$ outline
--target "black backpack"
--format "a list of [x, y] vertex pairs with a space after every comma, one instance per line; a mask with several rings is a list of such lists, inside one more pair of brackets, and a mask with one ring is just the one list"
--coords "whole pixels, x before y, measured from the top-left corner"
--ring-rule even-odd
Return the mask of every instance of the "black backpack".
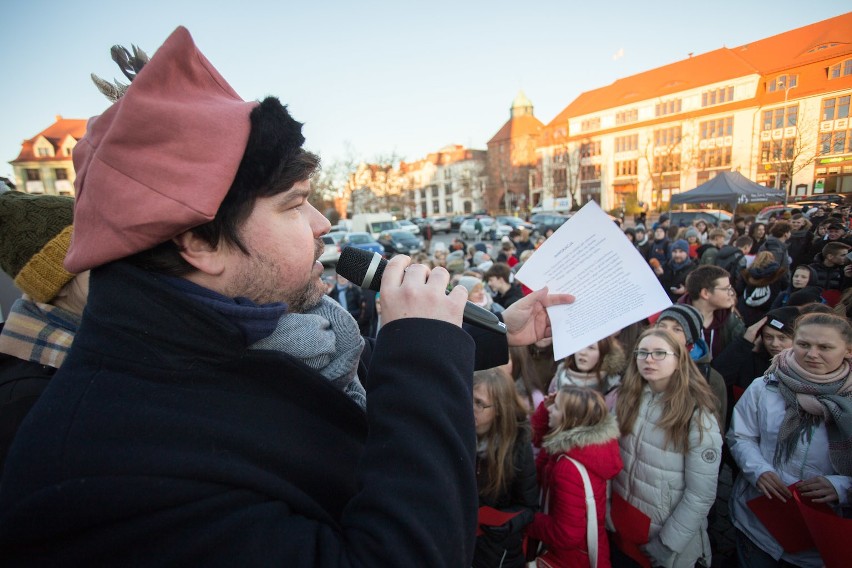
[[744, 257], [743, 251], [737, 250], [733, 255], [722, 257], [716, 256], [715, 265], [724, 269], [732, 276], [737, 274], [740, 260]]

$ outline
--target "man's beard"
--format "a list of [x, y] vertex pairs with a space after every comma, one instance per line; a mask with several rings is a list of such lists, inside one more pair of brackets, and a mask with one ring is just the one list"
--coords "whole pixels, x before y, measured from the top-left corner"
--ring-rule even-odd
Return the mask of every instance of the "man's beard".
[[[255, 250], [249, 252], [246, 269], [232, 286], [227, 295], [231, 297], [245, 297], [260, 305], [282, 302], [287, 304], [287, 312], [292, 313], [301, 313], [317, 305], [325, 294], [326, 288], [319, 277], [310, 279], [300, 288], [288, 294], [284, 293], [279, 286], [282, 281], [280, 266], [263, 254]], [[319, 239], [315, 241], [315, 260], [319, 258], [324, 248], [323, 240]]]

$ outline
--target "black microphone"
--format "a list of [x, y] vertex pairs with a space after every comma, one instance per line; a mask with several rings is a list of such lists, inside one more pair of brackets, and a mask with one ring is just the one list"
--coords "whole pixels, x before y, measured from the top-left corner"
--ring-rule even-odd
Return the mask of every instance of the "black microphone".
[[[350, 246], [343, 249], [336, 266], [336, 273], [357, 285], [378, 292], [380, 289], [382, 276], [387, 262], [380, 254]], [[497, 333], [506, 334], [507, 330], [505, 325], [495, 314], [468, 301], [465, 306], [463, 316], [464, 322]]]

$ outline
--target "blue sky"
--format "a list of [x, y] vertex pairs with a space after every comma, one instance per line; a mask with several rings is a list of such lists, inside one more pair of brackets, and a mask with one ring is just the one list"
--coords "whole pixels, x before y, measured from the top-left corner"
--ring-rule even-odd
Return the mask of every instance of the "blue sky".
[[367, 160], [393, 152], [412, 161], [453, 142], [481, 149], [507, 119], [511, 101], [522, 88], [535, 106], [535, 115], [546, 124], [582, 92], [608, 84], [617, 79], [723, 46], [732, 47], [845, 13], [849, 1], [821, 0], [809, 3], [785, 0], [767, 2], [717, 0], [699, 4], [680, 1], [634, 2], [527, 1], [335, 2], [251, 2], [184, 1], [104, 2], [59, 2], [7, 0], [0, 9], [4, 29], [0, 37], [0, 175], [10, 175], [22, 140], [49, 126], [57, 115], [77, 119], [101, 113], [109, 104], [88, 79], [91, 71], [109, 80], [121, 75], [109, 56], [110, 45], [136, 43], [151, 55], [177, 25], [186, 25], [201, 49], [242, 97], [249, 99], [277, 95], [305, 125], [306, 146], [329, 161], [350, 155]]

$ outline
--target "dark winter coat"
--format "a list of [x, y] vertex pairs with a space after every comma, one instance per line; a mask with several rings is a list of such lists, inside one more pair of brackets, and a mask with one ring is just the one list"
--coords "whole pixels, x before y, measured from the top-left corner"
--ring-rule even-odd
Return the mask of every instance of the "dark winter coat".
[[791, 259], [791, 271], [801, 264], [809, 264], [814, 258], [807, 258], [808, 253], [813, 239], [813, 233], [805, 229], [792, 232], [791, 236], [787, 242], [788, 253]]
[[671, 244], [668, 238], [663, 238], [665, 239], [651, 241], [650, 247], [650, 251], [648, 255], [648, 260], [657, 259], [661, 265], [665, 265], [671, 258]]
[[[560, 457], [568, 456], [583, 464], [588, 472], [595, 498], [598, 527], [598, 567], [610, 566], [608, 541], [605, 526], [607, 480], [615, 477], [623, 466], [618, 444], [620, 433], [614, 416], [609, 415], [601, 424], [588, 427], [581, 427], [562, 432], [544, 442], [536, 461], [542, 495], [548, 495], [548, 511], [536, 514], [528, 530], [530, 538], [541, 541], [547, 549], [547, 558], [554, 567], [576, 567], [589, 565], [585, 492], [583, 482], [578, 469], [571, 461]], [[540, 440], [548, 431], [548, 409], [542, 402], [533, 417], [533, 427]]]
[[514, 303], [523, 298], [523, 293], [519, 285], [516, 282], [511, 284], [509, 289], [504, 294], [496, 293], [493, 298], [494, 302], [506, 308], [510, 306]]
[[[522, 568], [526, 566], [523, 544], [524, 529], [532, 520], [534, 512], [538, 509], [539, 493], [529, 428], [525, 423], [520, 429], [512, 452], [515, 477], [505, 492], [495, 498], [480, 495], [479, 505], [509, 512], [522, 511], [509, 521], [510, 533], [504, 538], [495, 537], [486, 532], [477, 537], [474, 557], [472, 565], [475, 568], [492, 568], [498, 566], [505, 568]], [[481, 457], [477, 455], [477, 482], [479, 487], [485, 487], [489, 481], [487, 469], [483, 466]]]
[[751, 325], [766, 315], [771, 308], [776, 297], [782, 293], [787, 287], [787, 268], [779, 266], [775, 261], [769, 265], [758, 269], [753, 266], [740, 272], [735, 288], [738, 294], [737, 309], [742, 317], [746, 327]]
[[740, 249], [732, 245], [725, 245], [720, 250], [715, 259], [714, 264], [728, 271], [732, 276], [736, 276], [741, 269], [745, 268], [744, 255]]
[[402, 319], [385, 325], [379, 334], [369, 367], [368, 414], [327, 380], [300, 361], [279, 352], [248, 350], [243, 332], [232, 320], [153, 275], [118, 261], [92, 271], [89, 301], [71, 353], [29, 414], [9, 452], [0, 493], [0, 546], [5, 566], [143, 565], [222, 566], [470, 566], [477, 518], [477, 493], [474, 474], [475, 442], [471, 389], [475, 343], [460, 328], [433, 319]]
[[676, 293], [671, 289], [679, 289], [682, 285], [685, 289], [685, 283], [689, 274], [698, 267], [692, 260], [688, 260], [681, 266], [675, 267], [671, 261], [663, 265], [663, 273], [659, 278], [660, 283], [668, 295], [672, 302], [676, 302], [682, 294]]
[[56, 371], [55, 368], [35, 362], [26, 361], [4, 353], [0, 353], [0, 474], [2, 472], [6, 456], [17, 431], [27, 414], [39, 397]]
[[814, 258], [815, 262], [809, 265], [816, 273], [816, 280], [808, 285], [817, 286], [825, 290], [844, 290], [847, 284], [844, 274], [844, 266], [835, 266], [829, 267], [824, 264], [824, 258], [821, 252]]

